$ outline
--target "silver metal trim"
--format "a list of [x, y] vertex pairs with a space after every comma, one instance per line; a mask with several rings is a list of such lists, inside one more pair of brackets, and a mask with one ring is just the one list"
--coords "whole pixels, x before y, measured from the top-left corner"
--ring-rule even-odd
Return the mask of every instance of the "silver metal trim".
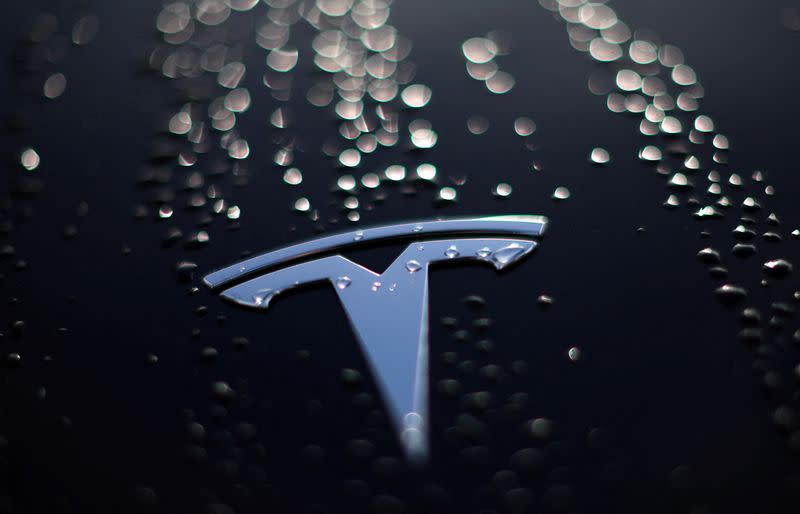
[[473, 233], [496, 234], [511, 234], [532, 237], [542, 236], [547, 222], [547, 217], [528, 215], [506, 215], [498, 216], [443, 219], [431, 219], [392, 225], [387, 225], [330, 235], [261, 254], [208, 274], [203, 279], [206, 287], [217, 288], [263, 269], [319, 253], [390, 238], [433, 236], [439, 234]]

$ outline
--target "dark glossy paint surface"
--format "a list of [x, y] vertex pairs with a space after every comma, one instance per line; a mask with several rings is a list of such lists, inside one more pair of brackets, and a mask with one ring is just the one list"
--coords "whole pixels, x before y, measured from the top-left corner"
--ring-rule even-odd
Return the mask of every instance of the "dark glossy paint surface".
[[[433, 188], [408, 197], [390, 186], [387, 201], [362, 214], [360, 226], [433, 216], [526, 213], [548, 216], [549, 232], [531, 257], [508, 274], [484, 268], [441, 269], [431, 273], [431, 466], [407, 469], [383, 415], [361, 354], [333, 291], [318, 288], [283, 297], [267, 313], [246, 311], [225, 303], [199, 284], [202, 273], [236, 262], [245, 251], [260, 252], [316, 235], [315, 224], [289, 208], [299, 193], [280, 183], [281, 169], [271, 164], [274, 131], [266, 121], [276, 106], [255, 72], [246, 78], [254, 106], [239, 122], [251, 145], [249, 185], [231, 191], [244, 214], [236, 232], [215, 218], [212, 242], [200, 251], [160, 245], [167, 224], [130, 215], [153, 192], [136, 184], [137, 171], [150, 163], [153, 144], [180, 98], [167, 80], [146, 70], [145, 56], [157, 43], [158, 2], [97, 2], [88, 9], [100, 19], [100, 31], [91, 46], [71, 48], [61, 67], [70, 80], [63, 98], [48, 104], [28, 95], [29, 76], [15, 69], [14, 55], [37, 13], [58, 8], [36, 1], [12, 6], [2, 21], [4, 119], [23, 111], [32, 127], [4, 132], [2, 196], [14, 198], [1, 220], [14, 219], [15, 229], [0, 240], [16, 247], [17, 257], [1, 261], [0, 355], [20, 353], [20, 365], [0, 368], [1, 512], [228, 512], [220, 504], [239, 512], [794, 512], [800, 508], [800, 461], [772, 420], [777, 406], [790, 405], [797, 414], [795, 317], [760, 359], [779, 364], [784, 385], [769, 391], [754, 368], [755, 347], [738, 341], [738, 310], [725, 308], [712, 295], [717, 284], [694, 256], [701, 247], [717, 246], [736, 281], [751, 291], [749, 303], [768, 314], [770, 302], [800, 289], [795, 275], [762, 289], [758, 265], [730, 256], [732, 219], [700, 222], [660, 206], [667, 194], [661, 178], [635, 157], [644, 140], [631, 119], [611, 113], [585, 85], [596, 64], [570, 47], [563, 24], [532, 1], [435, 2], [397, 1], [389, 21], [414, 42], [417, 78], [435, 91], [424, 117], [433, 122], [441, 139], [424, 157], [398, 148], [368, 157], [366, 168], [428, 160], [446, 174], [469, 176], [455, 205], [435, 206]], [[800, 264], [800, 243], [787, 235], [800, 225], [796, 91], [800, 90], [800, 34], [780, 25], [781, 2], [665, 1], [615, 1], [615, 8], [632, 27], [648, 26], [681, 47], [707, 89], [703, 107], [733, 143], [736, 169], [765, 171], [778, 192], [770, 204], [783, 221], [779, 255]], [[513, 52], [501, 62], [518, 80], [512, 93], [495, 97], [464, 74], [460, 42], [495, 28], [513, 33]], [[295, 163], [305, 171], [304, 191], [323, 198], [337, 171], [317, 150], [336, 125], [302, 99], [307, 83], [293, 101], [296, 130], [306, 147]], [[45, 190], [31, 197], [14, 193], [19, 149], [29, 144], [40, 150]], [[537, 120], [537, 152], [527, 152], [511, 125], [522, 114]], [[211, 382], [223, 380], [238, 392], [223, 414], [210, 396]], [[374, 267], [393, 259], [399, 246], [347, 255]], [[525, 432], [526, 420], [552, 419], [554, 436], [542, 441]], [[474, 114], [486, 115], [493, 125], [482, 137], [467, 133], [466, 118]], [[525, 447], [542, 456], [534, 471], [521, 470], [512, 455]], [[180, 283], [174, 266], [185, 258], [198, 264], [193, 283]], [[614, 159], [602, 168], [586, 161], [592, 146], [607, 147]], [[470, 333], [462, 342], [438, 320], [451, 315]], [[264, 51], [251, 44], [242, 61], [262, 70]], [[450, 350], [475, 364], [472, 373], [442, 360]], [[490, 194], [500, 180], [514, 184], [512, 196], [501, 200]], [[202, 445], [186, 434], [191, 419], [206, 426]], [[479, 369], [492, 363], [504, 369], [499, 382], [482, 377]], [[353, 458], [353, 440], [371, 440], [368, 458]], [[462, 394], [441, 394], [439, 382], [459, 378]], [[343, 368], [360, 370], [360, 386], [343, 385]], [[554, 202], [549, 195], [562, 184], [573, 192], [569, 201]], [[214, 363], [203, 362], [200, 351], [210, 345], [220, 350]], [[475, 409], [476, 392], [491, 393], [489, 409]], [[461, 300], [474, 293], [487, 299], [477, 311]], [[556, 298], [551, 310], [536, 307], [540, 293]], [[301, 84], [312, 68], [302, 58], [295, 79]], [[175, 217], [195, 218], [178, 197]], [[323, 221], [338, 213], [336, 206], [319, 205]], [[489, 329], [474, 328], [473, 319], [492, 318]], [[78, 226], [77, 237], [65, 241], [64, 226]], [[576, 363], [565, 356], [573, 345], [583, 353]], [[544, 163], [542, 173], [528, 172], [533, 158]], [[494, 343], [488, 354], [475, 347], [484, 338]], [[233, 337], [247, 337], [248, 347], [236, 350]], [[16, 320], [25, 320], [20, 335], [9, 328]], [[86, 217], [75, 214], [81, 201], [89, 205]], [[24, 272], [14, 269], [19, 257], [28, 263]], [[754, 259], [772, 257], [768, 247]]]

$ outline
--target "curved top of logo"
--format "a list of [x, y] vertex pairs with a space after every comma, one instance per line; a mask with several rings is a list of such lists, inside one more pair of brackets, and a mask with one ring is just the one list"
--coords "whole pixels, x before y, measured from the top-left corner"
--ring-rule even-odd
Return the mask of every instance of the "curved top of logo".
[[548, 221], [545, 216], [525, 215], [503, 215], [496, 216], [423, 220], [398, 224], [380, 226], [335, 234], [311, 240], [258, 255], [208, 274], [203, 279], [206, 286], [216, 288], [266, 268], [282, 264], [319, 253], [386, 239], [432, 236], [442, 234], [511, 234], [531, 237], [542, 236]]

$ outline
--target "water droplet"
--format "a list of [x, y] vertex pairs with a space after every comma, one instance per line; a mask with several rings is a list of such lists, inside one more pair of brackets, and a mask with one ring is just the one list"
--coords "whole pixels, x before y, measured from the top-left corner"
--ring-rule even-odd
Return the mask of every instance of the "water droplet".
[[494, 192], [496, 196], [505, 197], [509, 197], [512, 192], [512, 186], [506, 183], [500, 183], [496, 185]]
[[514, 129], [517, 134], [524, 137], [529, 136], [536, 131], [536, 124], [531, 118], [525, 117], [520, 117], [515, 119], [514, 124]]
[[747, 296], [747, 290], [741, 287], [729, 284], [725, 284], [715, 290], [715, 293], [721, 302], [728, 304], [737, 303]]
[[487, 259], [491, 256], [492, 252], [490, 248], [486, 247], [483, 247], [476, 252], [477, 257], [481, 259]]
[[65, 90], [67, 83], [65, 75], [61, 73], [55, 73], [48, 78], [44, 83], [43, 92], [44, 96], [49, 99], [55, 99], [62, 95]]
[[445, 256], [449, 258], [449, 259], [453, 259], [459, 256], [460, 254], [456, 246], [452, 245], [446, 249], [445, 252]]
[[554, 298], [549, 295], [543, 294], [537, 297], [537, 303], [541, 309], [545, 310], [551, 308], [554, 303]]
[[701, 250], [697, 254], [697, 258], [702, 262], [708, 264], [718, 264], [720, 261], [720, 253], [716, 250], [712, 248], [708, 247]]
[[310, 210], [311, 205], [309, 199], [302, 197], [295, 201], [294, 206], [295, 210], [302, 212], [306, 212]]
[[611, 157], [609, 152], [605, 148], [596, 147], [591, 151], [590, 158], [591, 162], [598, 164], [604, 164], [609, 162]]
[[401, 96], [402, 101], [409, 107], [416, 108], [424, 107], [430, 101], [432, 94], [431, 89], [427, 86], [420, 84], [414, 84], [407, 87], [402, 91]]
[[26, 170], [31, 171], [35, 170], [39, 166], [40, 162], [40, 158], [38, 153], [32, 148], [26, 148], [22, 153], [20, 159], [20, 163]]
[[450, 187], [444, 187], [439, 190], [438, 199], [442, 201], [454, 201], [457, 196], [457, 192], [454, 188]]
[[381, 286], [382, 285], [381, 282], [377, 281], [376, 281], [372, 284], [371, 289], [373, 292], [377, 292]]
[[498, 268], [502, 267], [518, 259], [521, 255], [525, 253], [526, 247], [517, 243], [512, 243], [495, 251], [492, 256], [492, 260]]
[[510, 74], [503, 71], [499, 71], [485, 81], [485, 85], [490, 92], [497, 94], [504, 94], [511, 90], [515, 84], [515, 78]]
[[488, 130], [489, 126], [489, 120], [482, 116], [471, 116], [467, 121], [467, 127], [469, 132], [475, 135], [480, 135], [484, 133]]
[[763, 265], [763, 271], [767, 274], [774, 277], [783, 277], [791, 273], [793, 269], [792, 263], [784, 259], [775, 259], [765, 262]]
[[418, 271], [422, 268], [422, 266], [419, 261], [413, 259], [406, 262], [405, 268], [411, 273], [414, 273]]
[[552, 198], [558, 200], [565, 200], [570, 198], [571, 194], [568, 188], [562, 186], [558, 186], [554, 191]]
[[739, 258], [744, 258], [749, 257], [753, 255], [758, 251], [755, 245], [752, 244], [736, 243], [732, 249], [732, 254]]
[[301, 183], [303, 179], [301, 171], [297, 168], [290, 168], [283, 174], [283, 179], [286, 184], [293, 185], [297, 185]]
[[339, 290], [343, 290], [347, 288], [351, 283], [351, 279], [347, 276], [341, 276], [336, 279], [336, 286]]
[[395, 181], [402, 181], [406, 176], [406, 168], [401, 165], [390, 165], [385, 169], [384, 173], [386, 177], [390, 180]]
[[660, 161], [662, 158], [662, 154], [661, 150], [657, 147], [652, 145], [648, 145], [641, 149], [639, 153], [639, 159], [647, 161]]
[[462, 45], [462, 51], [464, 55], [470, 62], [479, 64], [489, 62], [497, 55], [498, 49], [496, 43], [490, 39], [479, 37], [474, 37], [465, 41]]
[[571, 347], [568, 351], [568, 358], [573, 362], [577, 362], [581, 357], [581, 350], [577, 347]]
[[360, 230], [356, 232], [354, 236], [354, 241], [358, 241], [362, 240], [364, 236], [363, 231]]

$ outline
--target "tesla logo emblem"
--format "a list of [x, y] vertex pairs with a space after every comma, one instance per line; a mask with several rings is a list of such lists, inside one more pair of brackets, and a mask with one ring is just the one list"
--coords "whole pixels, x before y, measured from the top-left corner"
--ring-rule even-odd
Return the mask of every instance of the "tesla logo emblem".
[[[539, 216], [498, 216], [492, 217], [433, 220], [382, 226], [319, 238], [259, 255], [207, 275], [203, 280], [208, 287], [222, 290], [220, 294], [234, 303], [253, 308], [266, 309], [275, 296], [294, 287], [314, 282], [329, 281], [336, 291], [373, 373], [404, 451], [410, 460], [425, 460], [428, 452], [427, 432], [428, 356], [428, 271], [431, 264], [470, 260], [486, 263], [499, 270], [518, 262], [536, 247], [535, 238], [543, 234], [547, 220]], [[410, 238], [410, 244], [384, 272], [379, 274], [331, 252], [361, 244], [395, 238]]]

